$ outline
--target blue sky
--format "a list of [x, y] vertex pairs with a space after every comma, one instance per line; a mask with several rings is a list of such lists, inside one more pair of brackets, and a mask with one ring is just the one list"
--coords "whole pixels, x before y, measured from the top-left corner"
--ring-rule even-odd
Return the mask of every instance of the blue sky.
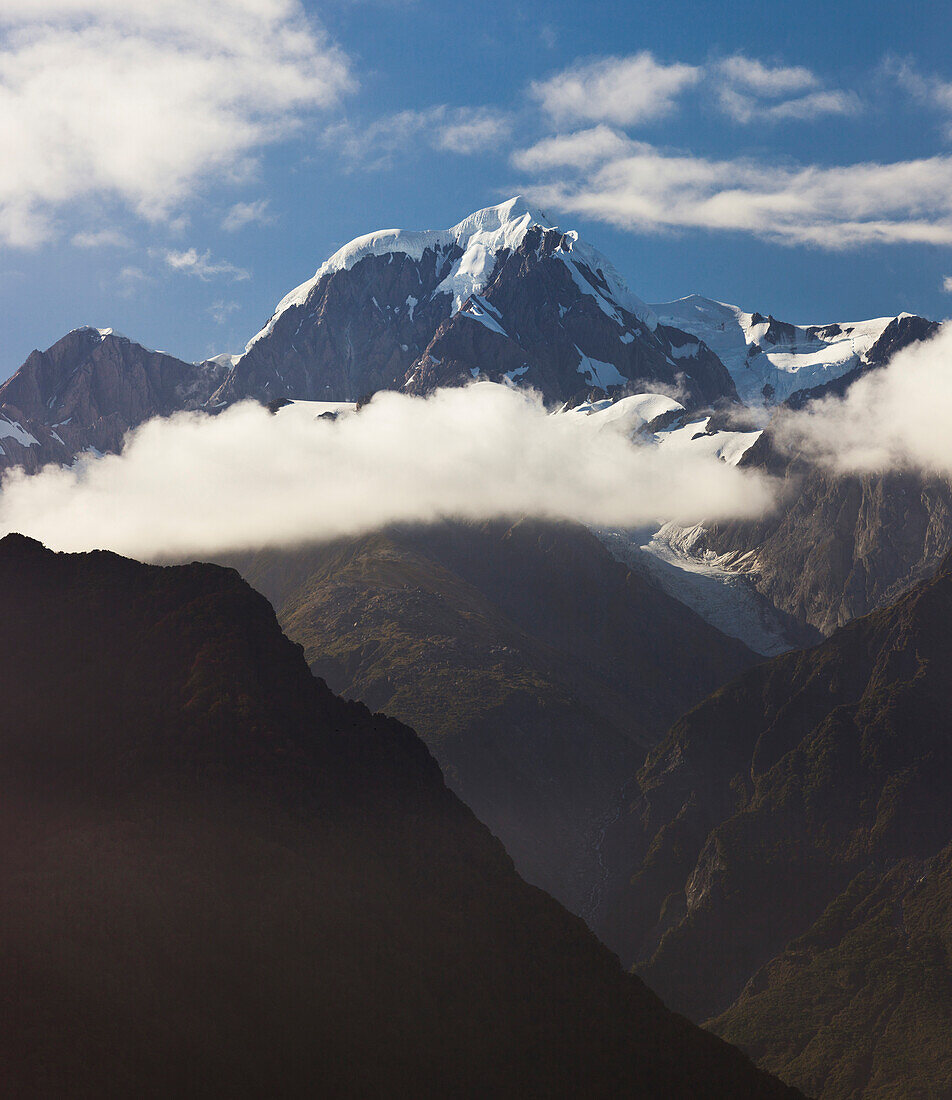
[[544, 5], [378, 0], [158, 0], [144, 7], [114, 0], [3, 0], [0, 56], [0, 317], [5, 335], [0, 375], [10, 374], [28, 354], [82, 323], [111, 327], [189, 360], [240, 347], [261, 327], [279, 298], [351, 237], [379, 228], [444, 228], [478, 208], [521, 192], [606, 253], [642, 298], [659, 301], [696, 291], [802, 324], [913, 311], [943, 318], [952, 300], [942, 283], [952, 274], [952, 67], [947, 13], [940, 3], [551, 3]]

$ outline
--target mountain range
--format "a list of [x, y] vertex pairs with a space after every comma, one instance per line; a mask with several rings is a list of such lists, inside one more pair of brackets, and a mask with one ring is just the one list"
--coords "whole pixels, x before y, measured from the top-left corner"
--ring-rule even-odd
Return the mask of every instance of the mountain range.
[[[130, 428], [184, 411], [213, 417], [242, 399], [314, 413], [351, 417], [380, 389], [420, 396], [477, 380], [537, 390], [549, 411], [676, 453], [699, 453], [772, 478], [778, 507], [756, 519], [604, 529], [528, 517], [390, 527], [359, 537], [221, 556], [221, 565], [142, 566], [110, 554], [56, 555], [19, 536], [0, 541], [5, 724], [0, 750], [9, 788], [0, 925], [10, 961], [0, 1052], [14, 1094], [127, 1095], [149, 1080], [154, 1094], [309, 1094], [316, 1079], [337, 1094], [795, 1096], [767, 1074], [822, 1100], [951, 1096], [949, 729], [952, 487], [944, 478], [903, 471], [841, 475], [781, 446], [783, 418], [848, 388], [939, 328], [917, 315], [797, 325], [696, 295], [650, 307], [634, 295], [605, 256], [516, 198], [439, 231], [378, 230], [345, 245], [284, 299], [244, 351], [190, 364], [104, 329], [79, 328], [30, 358], [0, 389], [0, 471], [121, 451]], [[709, 1032], [743, 1048], [764, 1072]]]

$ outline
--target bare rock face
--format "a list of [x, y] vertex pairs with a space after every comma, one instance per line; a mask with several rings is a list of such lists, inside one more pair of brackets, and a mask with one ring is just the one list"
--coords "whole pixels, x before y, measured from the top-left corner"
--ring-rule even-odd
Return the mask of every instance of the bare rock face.
[[704, 343], [676, 329], [651, 325], [612, 299], [611, 289], [602, 273], [577, 260], [575, 266], [594, 293], [581, 289], [564, 257], [572, 251], [572, 239], [555, 229], [532, 226], [517, 250], [501, 256], [484, 294], [470, 298], [457, 313], [442, 323], [424, 353], [412, 366], [408, 387], [414, 393], [484, 377], [496, 382], [508, 378], [533, 386], [551, 400], [570, 401], [597, 389], [612, 395], [653, 388], [676, 390], [688, 407], [736, 399], [734, 388], [726, 369]]
[[952, 486], [945, 479], [904, 472], [843, 476], [799, 462], [785, 467], [782, 508], [759, 522], [735, 522], [716, 526], [707, 534], [707, 547], [754, 568], [751, 575], [759, 591], [784, 611], [826, 633], [884, 604], [932, 572], [952, 544]]
[[324, 400], [355, 400], [375, 390], [401, 388], [413, 361], [423, 353], [433, 333], [449, 315], [451, 299], [446, 295], [433, 296], [444, 266], [459, 258], [459, 248], [440, 254], [430, 249], [419, 262], [401, 253], [368, 256], [350, 270], [331, 273], [319, 280], [305, 302], [283, 311], [268, 336], [254, 343], [215, 395], [215, 401], [231, 402], [251, 395], [265, 401], [280, 398]]
[[190, 364], [161, 352], [152, 351], [109, 330], [85, 328], [72, 331], [44, 352], [34, 350], [20, 369], [0, 389], [0, 426], [0, 469], [18, 465], [32, 472], [48, 462], [69, 462], [81, 451], [117, 452], [127, 431], [150, 418], [200, 408], [223, 377], [226, 368], [216, 363]]
[[516, 199], [470, 216], [452, 230], [426, 233], [391, 231], [357, 239], [334, 256], [305, 284], [283, 301], [266, 329], [254, 340], [213, 399], [227, 403], [243, 397], [352, 400], [382, 388], [421, 393], [479, 378], [534, 387], [549, 403], [577, 400], [595, 392], [614, 395], [649, 388], [675, 390], [689, 407], [738, 400], [727, 369], [702, 341], [677, 329], [661, 326], [648, 308], [632, 295], [608, 262], [575, 235], [549, 226], [549, 220]]

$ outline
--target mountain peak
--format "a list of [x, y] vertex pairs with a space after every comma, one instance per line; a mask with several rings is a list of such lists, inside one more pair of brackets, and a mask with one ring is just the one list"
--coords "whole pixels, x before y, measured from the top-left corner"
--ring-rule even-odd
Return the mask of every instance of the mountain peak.
[[[305, 304], [312, 292], [324, 277], [350, 269], [368, 257], [402, 254], [419, 263], [428, 250], [443, 254], [457, 247], [462, 252], [434, 292], [453, 295], [452, 313], [457, 313], [468, 299], [484, 290], [494, 270], [497, 254], [504, 250], [514, 251], [520, 246], [532, 226], [557, 229], [550, 216], [531, 206], [523, 196], [517, 195], [501, 203], [475, 211], [451, 228], [444, 230], [419, 230], [385, 229], [359, 236], [339, 249], [322, 264], [312, 277], [289, 292], [279, 303], [269, 322], [247, 345], [246, 351], [271, 333], [280, 318], [288, 309]], [[598, 251], [580, 240], [577, 232], [569, 231], [563, 235], [564, 245], [557, 253], [574, 271], [580, 262], [603, 281], [604, 289], [596, 292], [608, 297], [639, 318], [652, 330], [657, 326], [657, 318], [649, 307], [632, 293], [612, 264]]]
[[17, 532], [11, 532], [0, 538], [0, 561], [9, 563], [18, 561], [38, 559], [52, 553], [42, 543], [35, 539]]
[[320, 266], [312, 277], [294, 289], [281, 300], [268, 324], [249, 343], [246, 350], [272, 332], [279, 317], [291, 307], [304, 304], [312, 290], [324, 276], [350, 269], [366, 257], [402, 254], [419, 261], [427, 250], [448, 250], [455, 245], [463, 250], [463, 258], [445, 282], [445, 290], [454, 294], [454, 313], [471, 294], [478, 293], [492, 269], [496, 253], [505, 248], [516, 249], [533, 223], [553, 229], [548, 218], [542, 212], [533, 210], [522, 196], [515, 196], [502, 203], [473, 212], [452, 228], [445, 230], [383, 229], [359, 236], [337, 250]]

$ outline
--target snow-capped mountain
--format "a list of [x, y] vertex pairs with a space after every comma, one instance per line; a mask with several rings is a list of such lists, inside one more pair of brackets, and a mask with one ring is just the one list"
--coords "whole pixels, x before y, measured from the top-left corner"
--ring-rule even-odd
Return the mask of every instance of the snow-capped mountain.
[[742, 401], [752, 407], [780, 404], [795, 393], [820, 387], [870, 365], [881, 365], [897, 348], [897, 336], [904, 335], [903, 343], [923, 338], [922, 328], [932, 323], [910, 314], [861, 321], [799, 326], [693, 294], [676, 301], [657, 304], [651, 307], [663, 324], [677, 326], [697, 336], [715, 352], [729, 371]]
[[583, 399], [594, 391], [617, 394], [659, 386], [676, 391], [689, 406], [737, 400], [731, 377], [714, 354], [696, 337], [659, 322], [653, 311], [631, 292], [609, 261], [571, 231], [563, 232], [546, 216], [517, 198], [470, 215], [452, 229], [441, 231], [384, 230], [355, 239], [322, 264], [313, 277], [288, 294], [233, 368], [213, 401], [227, 403], [242, 397], [353, 400], [383, 387], [419, 393], [480, 378], [535, 386], [547, 399], [563, 402]]

